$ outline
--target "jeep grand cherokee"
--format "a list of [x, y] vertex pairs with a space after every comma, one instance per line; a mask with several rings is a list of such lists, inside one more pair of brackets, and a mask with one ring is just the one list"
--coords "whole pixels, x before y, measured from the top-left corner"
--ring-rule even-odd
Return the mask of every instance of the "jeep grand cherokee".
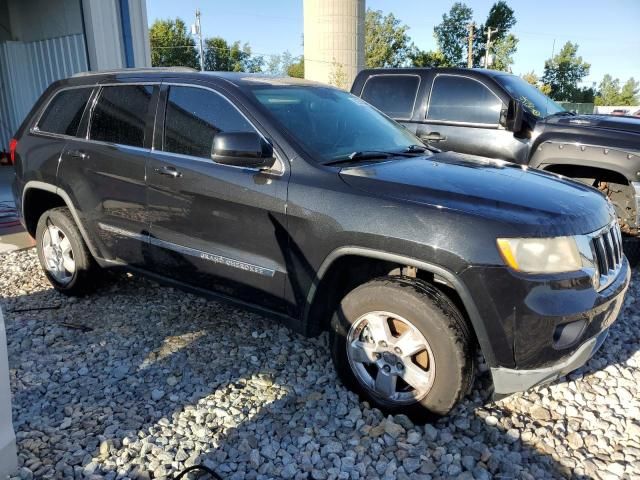
[[245, 74], [197, 73], [176, 68], [87, 74], [54, 83], [41, 97], [11, 142], [16, 175], [13, 191], [27, 231], [36, 238], [40, 262], [53, 287], [68, 295], [84, 294], [96, 285], [99, 267], [124, 267], [197, 292], [242, 304], [278, 318], [307, 336], [330, 330], [332, 359], [343, 383], [380, 408], [416, 415], [447, 412], [468, 392], [474, 377], [475, 350], [479, 347], [490, 368], [496, 395], [503, 395], [549, 381], [582, 365], [604, 341], [609, 327], [619, 313], [630, 276], [613, 207], [599, 191], [552, 174], [485, 158], [451, 153], [433, 153], [417, 137], [357, 97], [337, 89], [305, 81]]

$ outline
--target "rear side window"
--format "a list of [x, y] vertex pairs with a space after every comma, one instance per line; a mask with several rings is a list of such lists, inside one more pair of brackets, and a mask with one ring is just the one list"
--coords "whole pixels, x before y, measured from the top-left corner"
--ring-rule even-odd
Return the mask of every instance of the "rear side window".
[[415, 102], [420, 81], [420, 77], [413, 75], [380, 75], [370, 77], [366, 82], [360, 97], [392, 118], [404, 119], [408, 119], [412, 117]]
[[211, 159], [211, 149], [215, 135], [219, 132], [256, 132], [250, 124], [231, 103], [220, 95], [208, 90], [193, 87], [171, 86], [169, 92], [168, 101], [165, 116], [165, 125], [163, 151]]
[[153, 91], [153, 87], [149, 85], [124, 85], [122, 86], [111, 86], [103, 87], [93, 111], [90, 127], [90, 139], [138, 147], [143, 147], [144, 141], [145, 122]]
[[38, 124], [38, 130], [45, 132], [72, 136], [76, 135], [85, 107], [93, 89], [91, 88], [75, 88], [64, 90], [56, 94], [41, 117]]
[[447, 75], [438, 75], [435, 79], [430, 99], [427, 116], [429, 120], [496, 125], [499, 123], [500, 113], [503, 107], [502, 101], [483, 84], [475, 80], [466, 77]]

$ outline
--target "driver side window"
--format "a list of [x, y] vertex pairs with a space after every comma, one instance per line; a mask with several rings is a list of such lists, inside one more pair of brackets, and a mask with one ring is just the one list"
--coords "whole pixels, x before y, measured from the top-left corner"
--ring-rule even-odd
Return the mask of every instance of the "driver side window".
[[177, 86], [170, 86], [165, 116], [163, 144], [163, 151], [210, 159], [213, 140], [217, 132], [256, 132], [250, 124], [230, 102], [218, 94], [201, 88]]
[[436, 76], [433, 85], [427, 113], [427, 120], [443, 122], [465, 123], [480, 124], [494, 126], [498, 125], [503, 104], [501, 100], [483, 84], [476, 80], [461, 76], [440, 74]]

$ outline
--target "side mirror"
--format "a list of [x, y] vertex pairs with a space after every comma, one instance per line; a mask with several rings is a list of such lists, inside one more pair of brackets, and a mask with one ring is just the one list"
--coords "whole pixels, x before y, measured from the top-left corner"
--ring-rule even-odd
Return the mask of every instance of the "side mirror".
[[262, 138], [258, 133], [250, 132], [220, 132], [215, 135], [211, 152], [211, 157], [214, 162], [222, 164], [248, 168], [271, 168], [275, 162], [273, 147]]
[[523, 104], [519, 101], [515, 99], [510, 99], [507, 112], [506, 123], [506, 129], [515, 133], [519, 133], [523, 127], [523, 115], [524, 109]]

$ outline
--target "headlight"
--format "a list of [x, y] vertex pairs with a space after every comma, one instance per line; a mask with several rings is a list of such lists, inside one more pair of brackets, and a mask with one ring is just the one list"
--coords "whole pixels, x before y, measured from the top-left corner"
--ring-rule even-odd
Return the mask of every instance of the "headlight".
[[514, 270], [519, 272], [545, 274], [578, 271], [584, 266], [575, 237], [564, 236], [551, 238], [505, 238], [497, 239], [497, 246], [505, 263]]

